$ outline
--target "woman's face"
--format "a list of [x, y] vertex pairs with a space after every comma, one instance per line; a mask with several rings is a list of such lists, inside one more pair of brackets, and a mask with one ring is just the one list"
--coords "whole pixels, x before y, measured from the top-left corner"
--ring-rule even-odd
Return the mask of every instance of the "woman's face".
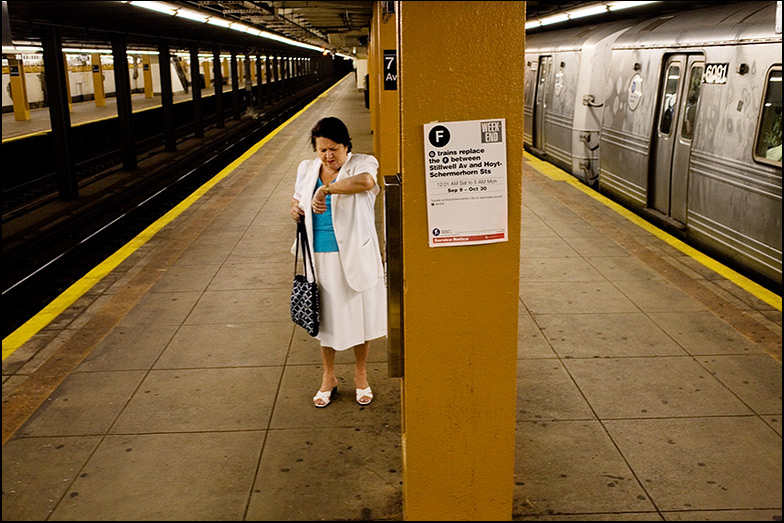
[[315, 141], [316, 147], [316, 151], [323, 165], [331, 170], [338, 171], [346, 161], [348, 152], [347, 146], [335, 142], [328, 138], [322, 137], [316, 137]]

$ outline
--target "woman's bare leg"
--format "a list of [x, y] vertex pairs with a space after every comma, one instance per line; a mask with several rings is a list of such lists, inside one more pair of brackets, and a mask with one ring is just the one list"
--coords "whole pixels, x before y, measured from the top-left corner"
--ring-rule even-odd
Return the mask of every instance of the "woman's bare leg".
[[[329, 347], [320, 346], [323, 366], [323, 371], [322, 382], [319, 390], [324, 392], [332, 390], [339, 383], [335, 375], [334, 364], [335, 354], [335, 350]], [[320, 405], [325, 403], [319, 400], [316, 403]]]
[[354, 351], [356, 360], [355, 383], [356, 388], [361, 389], [366, 389], [369, 385], [367, 375], [367, 370], [366, 365], [369, 353], [369, 348], [370, 342], [367, 341], [354, 347]]

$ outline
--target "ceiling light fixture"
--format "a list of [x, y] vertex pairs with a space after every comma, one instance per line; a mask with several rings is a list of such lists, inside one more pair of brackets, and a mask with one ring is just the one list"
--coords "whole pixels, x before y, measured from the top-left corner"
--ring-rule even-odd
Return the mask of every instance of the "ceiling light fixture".
[[628, 1], [602, 2], [565, 11], [541, 18], [535, 18], [526, 22], [525, 29], [531, 29], [575, 19], [636, 7], [647, 4], [656, 3], [657, 0], [649, 1]]
[[129, 1], [130, 5], [132, 5], [171, 15], [189, 19], [243, 32], [264, 38], [274, 40], [289, 45], [318, 51], [322, 51], [323, 48], [276, 35], [239, 22], [233, 22], [214, 16], [202, 15], [197, 11], [184, 8], [164, 2], [152, 1]]

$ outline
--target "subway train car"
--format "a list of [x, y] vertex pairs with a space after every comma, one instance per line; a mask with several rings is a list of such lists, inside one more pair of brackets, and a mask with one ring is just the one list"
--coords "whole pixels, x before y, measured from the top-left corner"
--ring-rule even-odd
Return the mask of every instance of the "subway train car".
[[541, 156], [591, 184], [595, 183], [599, 173], [598, 150], [607, 80], [611, 45], [620, 34], [631, 27], [632, 22], [625, 21], [536, 34], [526, 37], [526, 67], [530, 73], [525, 77], [524, 132], [525, 145]]
[[643, 20], [598, 25], [529, 35], [526, 45], [526, 62], [530, 72], [525, 85], [526, 147], [677, 236], [704, 249], [780, 292], [782, 281], [782, 184], [781, 17], [775, 2], [744, 2]]

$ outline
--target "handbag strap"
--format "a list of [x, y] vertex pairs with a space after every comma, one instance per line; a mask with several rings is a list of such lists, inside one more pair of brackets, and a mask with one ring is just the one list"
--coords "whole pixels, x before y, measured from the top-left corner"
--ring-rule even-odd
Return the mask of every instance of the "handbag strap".
[[303, 221], [301, 219], [297, 224], [297, 245], [295, 255], [295, 275], [296, 273], [298, 255], [301, 247], [303, 254], [303, 267], [306, 280], [308, 275], [307, 270], [308, 265], [310, 265], [311, 274], [315, 281], [315, 273], [312, 259], [310, 251], [306, 229]]

